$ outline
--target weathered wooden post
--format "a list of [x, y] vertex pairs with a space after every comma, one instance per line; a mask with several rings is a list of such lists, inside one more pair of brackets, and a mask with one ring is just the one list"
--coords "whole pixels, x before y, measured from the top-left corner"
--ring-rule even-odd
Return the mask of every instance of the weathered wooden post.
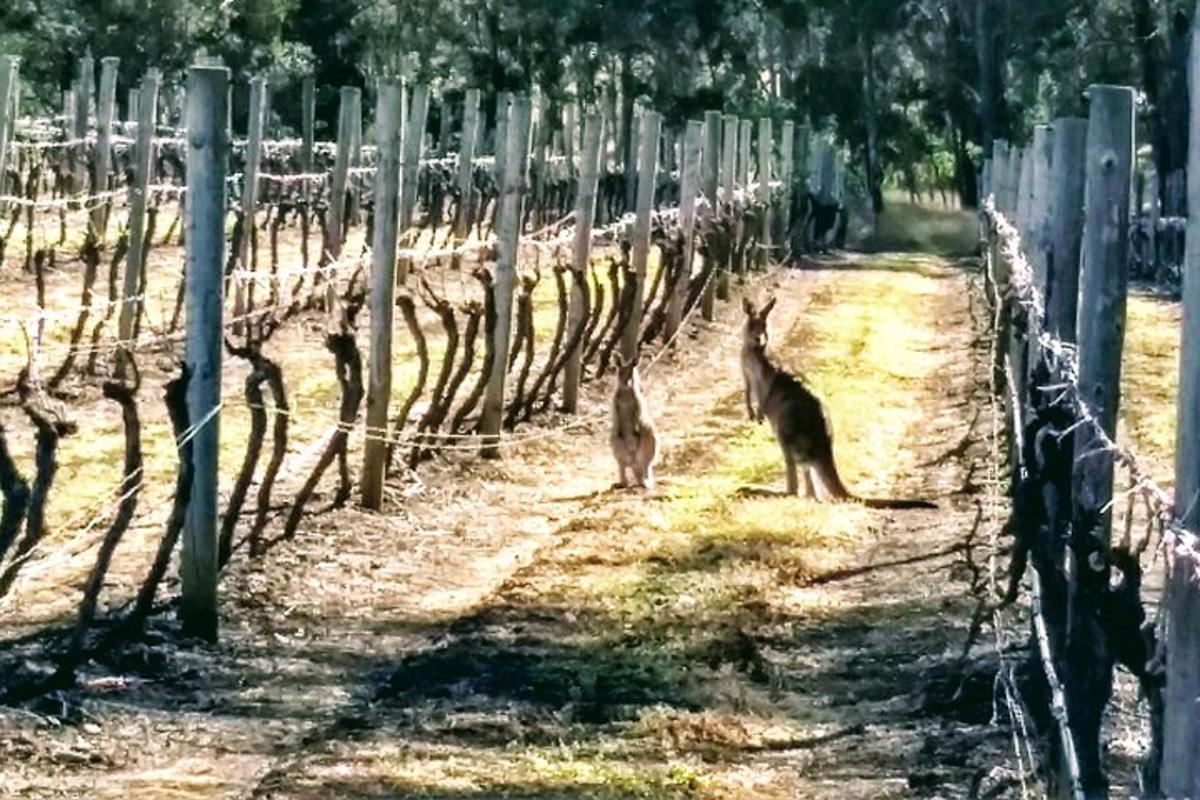
[[[97, 107], [97, 141], [93, 161], [93, 193], [102, 194], [108, 190], [112, 158], [112, 126], [116, 108], [116, 89], [119, 58], [113, 57], [106, 57], [101, 60], [100, 90]], [[92, 209], [91, 224], [98, 240], [103, 242], [106, 232], [108, 215], [111, 205], [108, 201], [98, 204]]]
[[82, 195], [87, 193], [87, 184], [88, 166], [86, 162], [86, 144], [83, 140], [87, 137], [90, 119], [91, 99], [94, 88], [94, 59], [89, 55], [79, 58], [79, 69], [74, 91], [73, 129], [72, 136], [79, 142], [74, 150], [75, 155], [72, 192]]
[[1046, 329], [1052, 334], [1067, 342], [1075, 342], [1078, 301], [1079, 269], [1084, 218], [1085, 154], [1088, 121], [1077, 118], [1058, 118], [1053, 123], [1055, 131], [1051, 183], [1054, 195], [1050, 228], [1050, 256], [1047, 270], [1049, 274], [1046, 286]]
[[751, 195], [749, 191], [751, 159], [751, 139], [753, 131], [753, 122], [749, 119], [742, 119], [740, 123], [740, 129], [737, 135], [737, 164], [736, 181], [746, 192], [747, 200]]
[[368, 435], [364, 447], [364, 458], [361, 482], [362, 504], [368, 509], [379, 510], [382, 505], [388, 443], [379, 434], [387, 430], [391, 383], [393, 322], [398, 215], [402, 124], [401, 111], [403, 87], [396, 81], [379, 85], [376, 107], [376, 143], [378, 150], [378, 168], [375, 185], [370, 302], [370, 340], [366, 421]]
[[223, 67], [195, 67], [189, 69], [187, 103], [186, 299], [187, 303], [185, 360], [190, 377], [187, 390], [194, 475], [185, 519], [180, 568], [182, 588], [180, 616], [185, 632], [214, 642], [217, 637], [217, 566], [219, 422], [223, 326], [223, 274], [225, 243], [224, 223], [228, 148], [227, 122], [229, 70]]
[[1052, 162], [1055, 136], [1053, 128], [1048, 125], [1036, 125], [1031, 150], [1032, 169], [1029, 223], [1029, 251], [1036, 286], [1044, 298], [1047, 290], [1049, 262], [1051, 257], [1050, 229], [1054, 212], [1053, 207]]
[[685, 130], [680, 181], [679, 222], [683, 243], [679, 275], [668, 303], [665, 334], [667, 341], [674, 342], [680, 327], [692, 272], [694, 249], [694, 234], [696, 215], [696, 201], [700, 186], [700, 164], [702, 143], [705, 127], [701, 121], [689, 121]]
[[1022, 149], [1014, 145], [1009, 145], [1008, 174], [1005, 213], [1013, 225], [1019, 227], [1017, 218], [1021, 185]]
[[[701, 179], [704, 196], [709, 206], [711, 219], [718, 218], [721, 210], [720, 193], [720, 163], [722, 116], [719, 111], [706, 111], [704, 118], [704, 137], [702, 173]], [[703, 320], [711, 322], [715, 319], [715, 306], [717, 282], [716, 270], [720, 270], [722, 265], [715, 265], [715, 269], [710, 270], [710, 276], [704, 287], [701, 299], [701, 312]]]
[[762, 258], [758, 260], [760, 264], [771, 258], [772, 241], [771, 184], [771, 161], [773, 138], [772, 119], [764, 117], [759, 119], [758, 144], [758, 198], [763, 208], [761, 252]]
[[535, 113], [534, 132], [532, 138], [532, 161], [533, 184], [530, 188], [535, 213], [536, 224], [540, 225], [544, 221], [539, 217], [543, 200], [546, 180], [547, 150], [551, 141], [551, 127], [549, 123], [549, 99], [539, 90], [535, 95], [534, 115]]
[[1017, 187], [1015, 211], [1015, 223], [1021, 238], [1021, 250], [1028, 257], [1030, 250], [1030, 218], [1032, 207], [1033, 179], [1033, 163], [1031, 151], [1031, 146], [1020, 149], [1019, 160], [1019, 177]]
[[499, 257], [495, 271], [494, 288], [496, 303], [496, 327], [490, 333], [494, 338], [493, 366], [489, 379], [480, 420], [480, 432], [483, 438], [481, 457], [497, 459], [500, 455], [499, 443], [505, 396], [505, 382], [511, 337], [513, 296], [516, 280], [516, 267], [519, 251], [525, 176], [531, 125], [531, 99], [524, 95], [512, 97], [506, 136], [507, 151], [500, 201]]
[[[464, 101], [463, 126], [458, 155], [458, 173], [457, 178], [459, 201], [455, 222], [455, 242], [460, 245], [468, 238], [471, 221], [472, 195], [474, 190], [473, 175], [473, 166], [480, 119], [480, 90], [472, 88], [466, 91]], [[459, 267], [456, 255], [453, 262], [455, 268]]]
[[660, 114], [647, 109], [643, 111], [639, 127], [638, 179], [636, 201], [636, 218], [633, 231], [632, 266], [635, 276], [635, 290], [633, 294], [633, 305], [622, 334], [621, 351], [626, 362], [634, 361], [638, 354], [645, 282], [650, 248], [651, 220], [657, 177], [659, 142], [662, 119]]
[[[122, 348], [127, 352], [132, 350], [135, 326], [144, 301], [139, 297], [145, 265], [145, 230], [149, 188], [154, 172], [154, 140], [157, 118], [157, 99], [160, 82], [159, 71], [151, 69], [143, 78], [139, 92], [138, 113], [135, 152], [135, 185], [131, 194], [129, 226], [129, 249], [123, 279], [123, 298], [118, 319], [118, 337]], [[125, 359], [117, 360], [118, 375], [123, 377], [126, 366]]]
[[634, 101], [630, 98], [623, 96], [622, 105], [629, 110], [628, 127], [624, 132], [628, 134], [625, 142], [624, 165], [625, 210], [636, 209], [638, 176], [640, 119], [642, 111]]
[[[596, 213], [598, 181], [602, 155], [601, 148], [605, 120], [600, 113], [594, 112], [586, 115], [579, 183], [576, 197], [572, 289], [568, 331], [575, 331], [583, 321], [585, 311], [583, 294], [590, 271], [592, 229]], [[583, 342], [569, 354], [564, 370], [563, 399], [563, 410], [569, 413], [577, 412], [579, 387], [581, 378]]]
[[502, 185], [506, 171], [508, 122], [510, 118], [513, 95], [508, 92], [499, 92], [496, 97], [495, 106], [494, 151], [494, 179], [498, 187]]
[[[407, 235], [412, 225], [418, 196], [418, 180], [424, 134], [427, 120], [430, 89], [428, 84], [419, 84], [413, 87], [412, 96], [403, 144], [403, 176], [401, 187], [400, 228], [402, 235]], [[406, 266], [402, 264], [400, 268], [400, 282], [404, 283], [407, 277]]]
[[[340, 255], [345, 234], [344, 228], [349, 172], [351, 157], [351, 141], [354, 116], [354, 105], [361, 92], [357, 87], [341, 87], [334, 170], [331, 183], [332, 187], [327, 225], [328, 237], [326, 258], [330, 261], [336, 261]], [[332, 287], [336, 283], [335, 276], [331, 275], [326, 277]]]
[[249, 114], [247, 124], [247, 138], [241, 203], [242, 233], [239, 245], [238, 261], [243, 276], [235, 280], [234, 315], [236, 323], [235, 332], [240, 333], [246, 328], [241, 319], [253, 308], [254, 282], [257, 276], [251, 273], [252, 266], [250, 257], [252, 241], [255, 235], [258, 198], [258, 181], [264, 132], [264, 105], [267, 83], [265, 77], [255, 77], [250, 80]]
[[[9, 143], [18, 115], [13, 100], [16, 96], [19, 71], [18, 60], [12, 56], [2, 56], [0, 60], [0, 197], [5, 195]], [[4, 211], [4, 205], [0, 202], [0, 216]]]
[[[721, 171], [723, 187], [723, 196], [731, 209], [737, 207], [738, 199], [738, 171], [737, 156], [739, 140], [739, 121], [736, 116], [726, 115], [723, 120], [724, 126], [722, 164]], [[727, 244], [729, 248], [723, 255], [723, 263], [718, 267], [719, 271], [716, 293], [719, 300], [728, 300], [730, 295], [730, 273], [733, 268], [734, 249], [732, 241]], [[750, 195], [744, 191], [740, 200], [744, 202]], [[735, 225], [741, 225], [740, 220]]]
[[[564, 113], [563, 150], [568, 175], [573, 176], [577, 174], [575, 162], [576, 156], [576, 148], [575, 144], [577, 132], [577, 105], [573, 102], [565, 104]], [[586, 118], [584, 134], [586, 138]]]
[[[1036, 125], [1034, 131], [1033, 141], [1028, 151], [1030, 166], [1030, 186], [1026, 253], [1031, 266], [1034, 286], [1043, 299], [1047, 296], [1049, 275], [1050, 251], [1050, 234], [1053, 194], [1051, 179], [1054, 133], [1049, 125]], [[1032, 309], [1027, 314], [1026, 336], [1023, 342], [1014, 342], [1014, 348], [1021, 348], [1017, 354], [1023, 362], [1017, 378], [1027, 419], [1032, 416], [1038, 390], [1035, 383], [1039, 370], [1038, 358], [1040, 347], [1035, 332], [1045, 324], [1044, 318], [1038, 318]]]
[[[306, 174], [310, 174], [314, 168], [314, 142], [316, 93], [315, 78], [307, 77], [302, 80], [301, 99], [301, 145], [300, 149], [301, 169]], [[310, 193], [310, 182], [304, 181], [304, 197], [307, 203]]]
[[[1089, 88], [1090, 109], [1087, 136], [1084, 239], [1079, 307], [1079, 394], [1109, 438], [1115, 440], [1120, 391], [1121, 359], [1126, 318], [1129, 243], [1128, 228], [1134, 129], [1134, 92], [1127, 87], [1095, 85]], [[1093, 569], [1087, 561], [1077, 562], [1071, 573], [1071, 614], [1066, 653], [1068, 715], [1075, 739], [1083, 788], [1089, 797], [1104, 795], [1108, 788], [1101, 761], [1102, 716], [1111, 694], [1113, 660], [1097, 622], [1093, 594], [1079, 590], [1079, 571]], [[1101, 439], [1089, 424], [1074, 432], [1075, 466], [1072, 483], [1073, 505], [1072, 517], [1075, 536], [1092, 535], [1101, 543], [1107, 543], [1111, 533], [1111, 508], [1114, 467], [1113, 454], [1100, 448]]]
[[[1188, 214], [1183, 275], [1183, 312], [1180, 359], [1180, 383], [1177, 414], [1175, 511], [1191, 540], [1178, 543], [1167, 552], [1166, 619], [1166, 681], [1163, 694], [1164, 706], [1163, 747], [1160, 781], [1163, 798], [1200, 798], [1200, 626], [1196, 625], [1200, 617], [1200, 562], [1196, 555], [1196, 534], [1200, 532], [1200, 216], [1195, 210], [1200, 208], [1200, 149], [1193, 145], [1200, 140], [1200, 99], [1193, 95], [1190, 101], [1190, 146], [1187, 168], [1187, 208], [1193, 210]], [[1200, 13], [1193, 19], [1192, 40], [1189, 66], [1192, 86], [1200, 79]]]
[[783, 123], [782, 129], [781, 152], [781, 165], [782, 195], [780, 201], [780, 223], [779, 228], [782, 232], [782, 256], [785, 261], [791, 258], [792, 252], [791, 226], [792, 222], [791, 216], [794, 199], [794, 158], [795, 126], [793, 121], [788, 120]]
[[[316, 94], [315, 79], [307, 77], [302, 80], [301, 97], [301, 142], [299, 154], [301, 172], [307, 175], [312, 175], [315, 167], [314, 151]], [[307, 270], [310, 265], [309, 244], [310, 223], [312, 208], [312, 182], [306, 178], [301, 185], [302, 209], [300, 216], [301, 240], [301, 257], [302, 267]]]
[[350, 132], [350, 154], [349, 158], [350, 172], [348, 179], [348, 200], [349, 208], [346, 216], [348, 225], [361, 225], [361, 190], [362, 178], [354, 170], [361, 166], [362, 160], [363, 125], [362, 120], [362, 96], [361, 91], [355, 95], [352, 110], [352, 118]]

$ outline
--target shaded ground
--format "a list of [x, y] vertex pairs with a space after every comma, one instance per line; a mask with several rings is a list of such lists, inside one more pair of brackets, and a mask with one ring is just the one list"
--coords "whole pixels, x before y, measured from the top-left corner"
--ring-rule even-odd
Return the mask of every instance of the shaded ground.
[[981, 640], [963, 659], [994, 513], [985, 513], [980, 385], [982, 355], [967, 273], [932, 259], [876, 257], [778, 276], [775, 347], [829, 402], [842, 477], [863, 496], [936, 498], [935, 511], [874, 511], [855, 505], [741, 496], [745, 486], [782, 483], [781, 463], [767, 429], [746, 422], [739, 398], [737, 304], [725, 305], [720, 323], [700, 330], [685, 353], [648, 371], [646, 388], [664, 439], [663, 484], [651, 494], [612, 492], [604, 387], [591, 387], [581, 424], [515, 448], [499, 465], [440, 461], [415, 484], [395, 485], [385, 518], [348, 511], [317, 519], [293, 546], [278, 549], [254, 570], [241, 565], [225, 576], [224, 637], [219, 648], [177, 646], [171, 637], [94, 668], [88, 688], [67, 697], [68, 723], [43, 715], [63, 710], [58, 698], [31, 712], [0, 711], [1, 786], [23, 797], [548, 797], [1002, 797], [1017, 793], [1009, 734], [993, 721], [991, 643]]

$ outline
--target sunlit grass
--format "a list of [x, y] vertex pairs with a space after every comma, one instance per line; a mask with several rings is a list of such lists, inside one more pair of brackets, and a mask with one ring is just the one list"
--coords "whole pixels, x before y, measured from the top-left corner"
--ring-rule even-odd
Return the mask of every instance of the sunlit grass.
[[893, 252], [910, 251], [954, 257], [973, 254], [977, 250], [979, 231], [978, 217], [973, 211], [926, 205], [916, 205], [896, 194], [887, 198], [884, 212], [880, 216], [875, 230], [867, 232], [856, 247], [867, 252]]
[[[579, 693], [579, 703], [605, 705], [614, 686], [650, 699], [665, 691], [673, 702], [601, 711], [621, 719], [602, 734], [556, 748], [455, 743], [385, 757], [367, 756], [367, 775], [384, 775], [390, 786], [416, 797], [454, 792], [467, 796], [506, 797], [561, 789], [589, 797], [776, 797], [777, 778], [748, 790], [736, 768], [746, 748], [767, 740], [804, 738], [805, 724], [783, 715], [773, 701], [786, 681], [756, 643], [757, 632], [785, 630], [788, 615], [817, 619], [836, 612], [822, 593], [802, 590], [812, 579], [854, 563], [876, 517], [862, 505], [743, 493], [746, 488], [783, 488], [783, 459], [769, 427], [746, 420], [739, 390], [714, 397], [710, 387], [695, 426], [666, 444], [660, 487], [648, 496], [600, 496], [573, 510], [554, 549], [545, 553], [536, 570], [508, 582], [501, 607], [520, 621], [526, 608], [534, 622], [521, 624], [521, 642], [553, 642], [551, 652], [533, 658], [534, 681]], [[936, 326], [923, 323], [922, 304], [936, 292], [927, 276], [899, 271], [890, 293], [872, 296], [856, 290], [853, 279], [835, 290], [817, 289], [795, 327], [774, 332], [782, 359], [804, 369], [808, 383], [824, 398], [837, 426], [839, 461], [851, 485], [891, 485], [916, 469], [905, 438], [924, 417], [916, 399], [933, 386], [944, 359], [933, 354]]]
[[1180, 308], [1178, 303], [1134, 293], [1127, 300], [1127, 324], [1122, 369], [1122, 415], [1135, 448], [1170, 464], [1175, 448], [1177, 405], [1179, 375]]
[[445, 797], [447, 792], [464, 797], [494, 798], [555, 796], [556, 792], [602, 800], [715, 797], [697, 766], [677, 758], [666, 764], [648, 761], [626, 748], [604, 748], [594, 745], [564, 744], [556, 746], [523, 746], [500, 752], [461, 747], [382, 748], [359, 754], [352, 773], [318, 774], [332, 789], [340, 785], [350, 790], [358, 786], [402, 794], [406, 797]]

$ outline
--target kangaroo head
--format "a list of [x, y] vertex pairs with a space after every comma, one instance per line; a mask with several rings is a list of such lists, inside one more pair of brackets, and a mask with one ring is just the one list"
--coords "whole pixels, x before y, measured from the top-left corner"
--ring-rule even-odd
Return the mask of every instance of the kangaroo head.
[[777, 300], [773, 297], [759, 309], [749, 298], [744, 298], [743, 307], [746, 317], [744, 332], [744, 342], [748, 345], [759, 347], [765, 347], [768, 341], [768, 317]]
[[626, 361], [623, 356], [618, 354], [616, 360], [618, 385], [626, 387], [634, 388], [638, 387], [639, 383], [636, 358]]

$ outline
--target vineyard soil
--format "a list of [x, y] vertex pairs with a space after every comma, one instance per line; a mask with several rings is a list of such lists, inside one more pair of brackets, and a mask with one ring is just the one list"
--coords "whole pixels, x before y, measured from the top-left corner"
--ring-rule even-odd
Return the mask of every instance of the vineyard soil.
[[612, 491], [614, 472], [607, 448], [607, 380], [588, 387], [578, 422], [551, 417], [496, 464], [445, 456], [422, 468], [418, 480], [392, 483], [382, 517], [348, 509], [312, 518], [296, 538], [251, 566], [239, 557], [223, 579], [223, 639], [215, 649], [179, 641], [166, 620], [156, 624], [150, 641], [85, 669], [83, 688], [47, 699], [43, 712], [0, 711], [0, 787], [18, 797], [541, 798], [685, 797], [752, 798], [1010, 797], [1021, 791], [1008, 717], [993, 697], [997, 642], [970, 625], [989, 582], [989, 542], [1004, 514], [988, 494], [985, 316], [970, 269], [931, 257], [881, 255], [815, 262], [768, 277], [751, 291], [779, 294], [772, 345], [828, 402], [842, 477], [861, 496], [932, 498], [934, 511], [884, 511], [771, 496], [747, 489], [782, 487], [782, 462], [768, 430], [745, 420], [737, 363], [740, 305], [723, 303], [717, 323], [697, 326], [690, 346], [645, 370], [645, 388], [663, 438], [662, 485], [651, 493]]

